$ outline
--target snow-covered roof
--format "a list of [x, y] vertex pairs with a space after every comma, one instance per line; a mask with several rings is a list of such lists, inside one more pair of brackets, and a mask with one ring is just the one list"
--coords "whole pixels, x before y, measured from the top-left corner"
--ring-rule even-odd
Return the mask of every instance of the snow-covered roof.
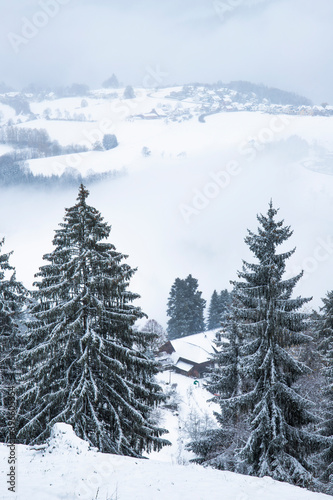
[[181, 360], [178, 360], [175, 366], [177, 368], [186, 372], [188, 372], [192, 369], [194, 365]]
[[216, 333], [220, 331], [219, 329], [212, 330], [192, 335], [176, 339], [170, 341], [175, 351], [171, 355], [172, 360], [176, 365], [180, 357], [181, 358], [186, 359], [197, 364], [205, 362], [210, 360], [213, 352], [214, 354], [214, 341], [216, 337]]

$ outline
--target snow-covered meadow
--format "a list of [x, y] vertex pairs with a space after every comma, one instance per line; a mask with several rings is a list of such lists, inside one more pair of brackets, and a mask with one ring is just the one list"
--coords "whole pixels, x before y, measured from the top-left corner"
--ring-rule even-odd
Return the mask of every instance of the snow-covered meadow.
[[[52, 139], [62, 144], [81, 143], [90, 147], [106, 133], [115, 133], [120, 146], [110, 151], [94, 151], [28, 161], [32, 172], [46, 175], [59, 174], [68, 169], [76, 169], [84, 175], [90, 172], [119, 171], [120, 176], [92, 185], [89, 200], [113, 227], [111, 237], [119, 250], [129, 254], [129, 263], [139, 269], [133, 281], [133, 288], [142, 295], [141, 304], [146, 313], [166, 325], [166, 301], [173, 279], [192, 273], [197, 279], [207, 301], [213, 290], [228, 287], [230, 279], [234, 279], [243, 259], [250, 257], [243, 241], [247, 228], [256, 229], [256, 213], [266, 211], [270, 197], [281, 209], [280, 214], [295, 231], [290, 244], [298, 247], [289, 263], [288, 272], [295, 273], [304, 268], [305, 274], [296, 291], [313, 298], [312, 307], [317, 307], [330, 285], [327, 279], [331, 269], [333, 253], [331, 220], [333, 185], [333, 117], [277, 115], [253, 111], [224, 112], [205, 117], [205, 123], [198, 121], [198, 103], [165, 98], [172, 89], [153, 91], [135, 88], [138, 98], [127, 100], [106, 96], [104, 91], [96, 91], [81, 109], [81, 98], [53, 99], [29, 104], [38, 119], [27, 121], [22, 115], [20, 127], [45, 128]], [[50, 250], [53, 231], [61, 221], [65, 207], [74, 204], [77, 188], [50, 189], [22, 187], [0, 189], [2, 202], [0, 209], [1, 234], [6, 237], [6, 250], [14, 249], [13, 262], [17, 268], [17, 276], [30, 288], [44, 253]], [[66, 110], [69, 116], [82, 111], [90, 121], [58, 120], [56, 115], [65, 116]], [[156, 119], [141, 119], [153, 109], [163, 117]], [[184, 109], [194, 114], [191, 119], [182, 119]], [[142, 156], [144, 146], [150, 150], [150, 156]], [[52, 119], [44, 118], [47, 109]]]

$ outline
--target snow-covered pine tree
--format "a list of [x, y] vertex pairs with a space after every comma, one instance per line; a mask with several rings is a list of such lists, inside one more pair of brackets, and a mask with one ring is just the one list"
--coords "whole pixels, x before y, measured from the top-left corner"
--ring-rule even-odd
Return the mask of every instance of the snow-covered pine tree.
[[318, 326], [317, 330], [317, 334], [319, 342], [318, 345], [318, 350], [323, 354], [325, 362], [333, 361], [333, 290], [326, 294], [322, 301], [324, 305], [320, 309], [320, 314], [315, 315], [315, 322]]
[[180, 337], [188, 334], [188, 318], [183, 316], [183, 305], [185, 302], [185, 281], [179, 278], [176, 278], [171, 288], [169, 295], [167, 306], [167, 314], [169, 318], [167, 325], [168, 338], [172, 339]]
[[216, 290], [213, 292], [210, 303], [208, 312], [208, 316], [207, 329], [210, 330], [218, 328], [221, 326], [221, 322], [223, 322], [228, 312], [228, 310], [231, 306], [231, 298], [229, 293], [227, 289], [225, 289], [218, 294]]
[[228, 312], [231, 307], [232, 299], [231, 294], [227, 291], [229, 290], [225, 289], [221, 291], [219, 295], [220, 309], [221, 320], [224, 321], [224, 320], [228, 314]]
[[242, 364], [242, 371], [252, 378], [254, 384], [244, 393], [224, 401], [227, 408], [234, 411], [241, 407], [251, 412], [250, 435], [246, 444], [241, 450], [239, 456], [244, 460], [250, 475], [267, 476], [301, 486], [310, 486], [313, 480], [311, 463], [309, 456], [325, 441], [304, 427], [316, 420], [310, 402], [301, 397], [291, 386], [297, 379], [309, 369], [290, 354], [289, 348], [306, 342], [311, 339], [303, 333], [307, 315], [298, 310], [311, 299], [301, 297], [291, 298], [293, 290], [303, 273], [289, 279], [283, 280], [287, 259], [294, 253], [295, 249], [280, 254], [276, 252], [277, 247], [289, 239], [292, 234], [289, 226], [284, 226], [284, 221], [275, 221], [277, 211], [270, 202], [267, 216], [262, 215], [256, 216], [260, 224], [257, 235], [250, 231], [245, 241], [257, 259], [257, 263], [243, 263], [243, 270], [237, 274], [242, 281], [233, 282], [234, 288], [233, 294], [239, 306], [234, 309], [234, 319], [245, 342], [243, 349]]
[[324, 367], [321, 373], [326, 377], [327, 383], [323, 390], [324, 394], [327, 399], [327, 404], [325, 418], [321, 428], [321, 433], [325, 436], [330, 437], [331, 441], [322, 453], [319, 456], [321, 473], [321, 478], [324, 482], [329, 483], [328, 489], [328, 493], [333, 494], [333, 291], [329, 291], [322, 300], [324, 304], [320, 311], [320, 315], [317, 315], [315, 322], [317, 326], [318, 350], [322, 354]]
[[229, 316], [223, 324], [222, 339], [216, 341], [216, 352], [213, 356], [214, 366], [208, 379], [207, 388], [214, 396], [209, 400], [221, 405], [221, 412], [213, 412], [220, 427], [216, 429], [210, 429], [203, 433], [199, 439], [190, 443], [188, 448], [199, 457], [195, 461], [215, 468], [237, 472], [244, 472], [244, 468], [240, 464], [236, 452], [240, 447], [245, 445], [248, 434], [247, 418], [242, 413], [240, 408], [234, 410], [223, 404], [225, 400], [239, 396], [244, 392], [247, 382], [246, 373], [243, 372], [241, 360], [242, 354], [242, 339], [236, 324]]
[[220, 303], [220, 299], [218, 294], [216, 290], [214, 290], [213, 294], [212, 294], [209, 306], [208, 313], [208, 317], [207, 328], [208, 330], [212, 330], [220, 327], [221, 325]]
[[53, 242], [54, 250], [43, 257], [47, 262], [36, 275], [40, 280], [35, 284], [38, 289], [35, 293], [37, 304], [33, 311], [37, 320], [31, 330], [29, 343], [21, 358], [21, 364], [25, 369], [25, 375], [21, 383], [21, 393], [19, 399], [20, 439], [27, 443], [39, 443], [46, 439], [54, 422], [65, 422], [72, 425], [76, 434], [103, 452], [135, 456], [141, 456], [142, 451], [158, 450], [168, 442], [160, 437], [165, 431], [151, 423], [151, 410], [164, 398], [160, 388], [153, 379], [158, 365], [143, 354], [147, 340], [145, 334], [133, 330], [134, 321], [144, 316], [140, 308], [131, 304], [138, 296], [128, 290], [129, 282], [135, 270], [122, 261], [127, 257], [116, 250], [113, 244], [102, 241], [109, 237], [110, 227], [103, 219], [100, 212], [86, 203], [89, 192], [81, 184], [76, 204], [66, 210], [64, 221], [56, 231]]
[[169, 317], [167, 330], [169, 339], [173, 339], [201, 332], [205, 330], [204, 313], [206, 302], [201, 296], [202, 292], [198, 290], [198, 280], [194, 278], [189, 274], [186, 279], [177, 278], [172, 286], [169, 296], [167, 307], [167, 314]]
[[[241, 354], [242, 340], [236, 324], [233, 320], [224, 323], [223, 340], [216, 340], [217, 351], [213, 358], [215, 367], [211, 374], [207, 389], [218, 398], [215, 402], [220, 402], [219, 398], [226, 399], [242, 394], [243, 379], [241, 371]], [[227, 344], [226, 339], [229, 341]]]
[[[17, 378], [17, 370], [15, 360], [16, 356], [23, 345], [23, 325], [22, 310], [26, 297], [26, 291], [23, 285], [16, 280], [15, 269], [10, 265], [9, 260], [12, 253], [1, 253], [1, 250], [4, 243], [4, 239], [0, 240], [0, 442], [9, 442], [12, 438], [9, 426], [10, 417], [9, 407], [15, 405], [13, 398], [16, 390]], [[14, 391], [10, 390], [14, 386]]]
[[192, 277], [191, 273], [185, 280], [185, 288], [186, 292], [183, 312], [187, 317], [188, 335], [203, 332], [205, 329], [204, 312], [206, 305], [206, 300], [202, 298], [202, 293], [199, 289], [198, 280]]

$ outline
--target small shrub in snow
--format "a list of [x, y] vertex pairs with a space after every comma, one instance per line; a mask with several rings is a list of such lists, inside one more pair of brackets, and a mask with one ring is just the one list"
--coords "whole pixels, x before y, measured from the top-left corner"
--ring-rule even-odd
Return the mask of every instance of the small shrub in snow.
[[103, 138], [103, 146], [105, 150], [109, 150], [114, 148], [118, 146], [118, 142], [116, 136], [113, 134], [105, 134]]

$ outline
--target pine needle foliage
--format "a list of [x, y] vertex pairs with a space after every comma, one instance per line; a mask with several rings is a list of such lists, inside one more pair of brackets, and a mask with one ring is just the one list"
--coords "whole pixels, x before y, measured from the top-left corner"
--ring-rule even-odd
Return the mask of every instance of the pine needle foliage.
[[149, 341], [143, 333], [132, 329], [136, 320], [144, 316], [140, 308], [131, 304], [139, 295], [128, 290], [129, 282], [135, 271], [123, 261], [128, 257], [116, 251], [114, 245], [105, 241], [109, 236], [111, 228], [103, 219], [99, 211], [86, 203], [89, 191], [81, 184], [76, 204], [66, 210], [64, 220], [55, 232], [52, 252], [43, 256], [46, 263], [37, 274], [35, 298], [37, 302], [32, 311], [36, 319], [31, 325], [30, 338], [27, 348], [20, 358], [20, 364], [25, 369], [19, 401], [20, 439], [27, 443], [44, 442], [55, 422], [64, 422], [72, 425], [76, 434], [103, 452], [134, 456], [141, 456], [143, 450], [158, 450], [168, 442], [160, 437], [166, 431], [153, 425], [150, 412], [165, 398], [154, 379], [157, 369], [156, 363], [144, 354]]
[[[301, 308], [312, 299], [298, 297], [292, 298], [294, 287], [302, 277], [302, 273], [288, 279], [283, 279], [287, 261], [294, 253], [295, 249], [278, 253], [277, 248], [292, 236], [292, 230], [281, 221], [276, 220], [277, 211], [270, 202], [267, 214], [257, 216], [259, 224], [257, 234], [249, 230], [245, 241], [254, 255], [256, 262], [250, 263], [243, 261], [243, 268], [238, 274], [239, 281], [233, 281], [233, 300], [232, 313], [226, 333], [230, 341], [229, 345], [216, 354], [214, 361], [216, 368], [211, 381], [211, 391], [216, 393], [214, 400], [220, 404], [221, 412], [217, 416], [222, 428], [226, 429], [225, 423], [248, 422], [248, 436], [245, 443], [238, 441], [230, 469], [260, 477], [269, 476], [274, 479], [309, 488], [317, 488], [313, 464], [313, 454], [321, 449], [328, 440], [314, 432], [314, 426], [319, 423], [312, 403], [300, 395], [294, 384], [303, 375], [310, 372], [309, 368], [292, 354], [292, 347], [308, 343], [313, 339], [305, 334], [308, 318]], [[217, 462], [223, 463], [225, 443], [217, 443]]]
[[5, 240], [1, 238], [0, 243], [0, 442], [12, 442], [15, 432], [14, 426], [9, 425], [12, 418], [12, 414], [15, 409], [15, 393], [18, 380], [18, 375], [15, 360], [18, 353], [23, 346], [24, 342], [24, 332], [23, 309], [27, 296], [27, 292], [23, 285], [16, 280], [16, 275], [14, 267], [10, 264], [9, 259], [13, 252], [3, 253], [2, 248]]
[[314, 323], [317, 325], [318, 349], [322, 357], [322, 361], [323, 365], [322, 372], [326, 380], [326, 384], [322, 390], [326, 399], [326, 406], [324, 420], [321, 426], [321, 433], [325, 436], [329, 437], [330, 441], [328, 445], [319, 457], [320, 466], [322, 471], [321, 478], [325, 483], [329, 483], [329, 493], [333, 495], [333, 291], [329, 291], [322, 300], [324, 305], [321, 308], [320, 313]]

